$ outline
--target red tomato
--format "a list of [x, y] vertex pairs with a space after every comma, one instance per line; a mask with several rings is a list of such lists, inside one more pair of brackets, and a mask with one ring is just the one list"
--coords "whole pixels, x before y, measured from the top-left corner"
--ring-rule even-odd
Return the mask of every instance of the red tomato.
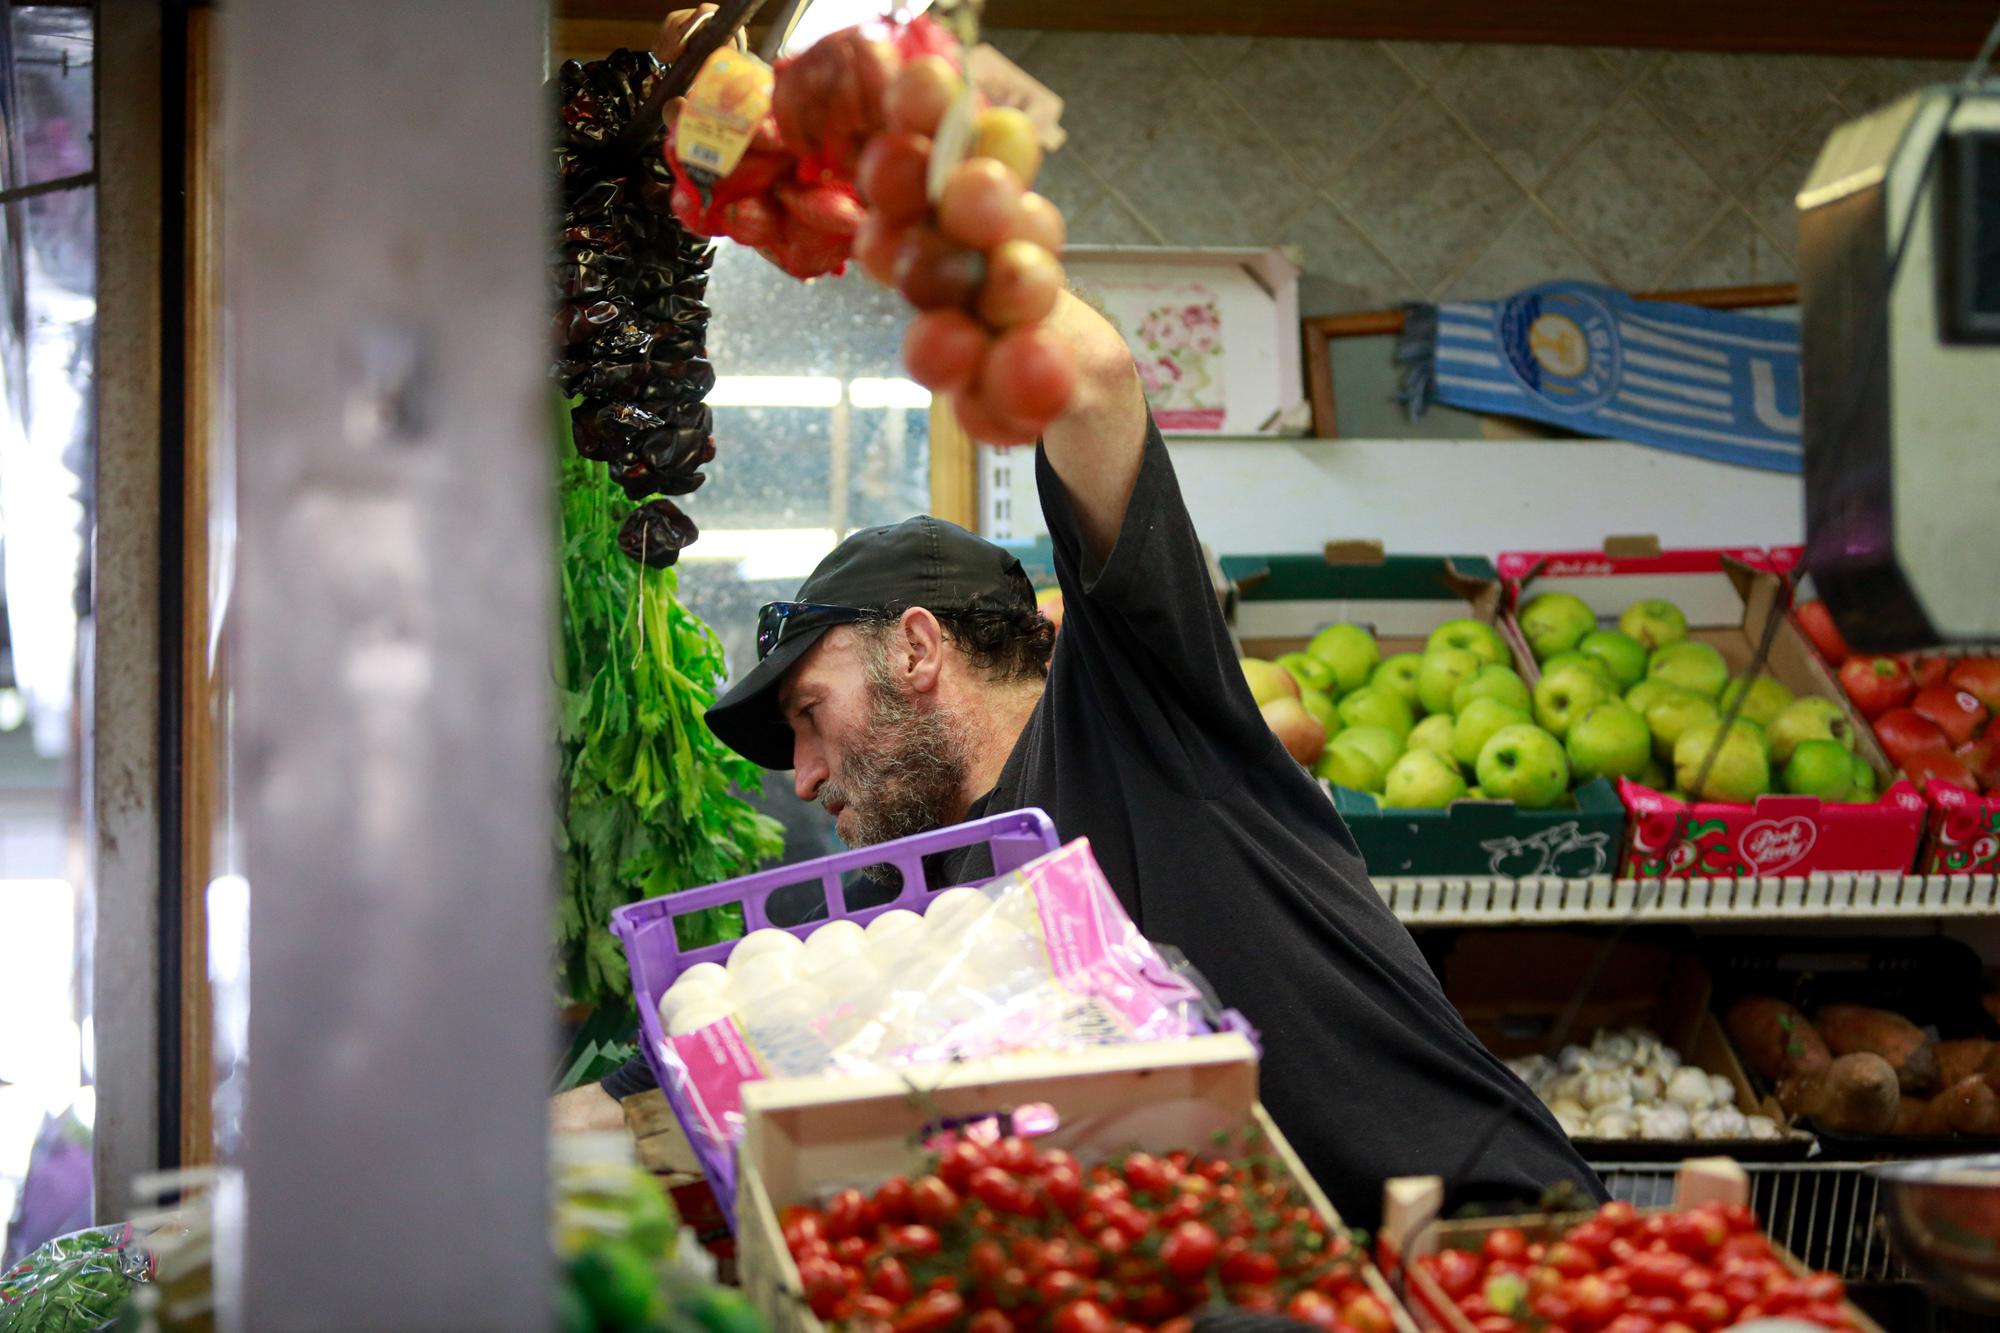
[[1143, 1284], [1133, 1294], [1131, 1304], [1133, 1313], [1142, 1321], [1172, 1320], [1184, 1307], [1184, 1302], [1163, 1283], [1155, 1281]]
[[1074, 1162], [1045, 1165], [1041, 1177], [1041, 1186], [1044, 1195], [1052, 1206], [1066, 1215], [1073, 1215], [1080, 1206], [1084, 1196], [1083, 1179]]
[[1520, 1326], [1513, 1318], [1500, 1314], [1492, 1314], [1479, 1319], [1474, 1326], [1478, 1333], [1516, 1333]]
[[1204, 1211], [1203, 1203], [1199, 1198], [1186, 1194], [1177, 1194], [1173, 1201], [1160, 1210], [1158, 1217], [1159, 1226], [1170, 1229], [1182, 1223], [1198, 1219]]
[[1657, 1321], [1647, 1316], [1639, 1314], [1621, 1314], [1612, 1319], [1603, 1329], [1603, 1333], [1658, 1333]]
[[799, 1204], [787, 1208], [781, 1224], [781, 1230], [788, 1248], [796, 1258], [811, 1242], [824, 1239], [825, 1235], [823, 1224], [819, 1216]]
[[1987, 719], [1987, 707], [1972, 693], [1948, 684], [1939, 684], [1920, 688], [1910, 700], [1910, 709], [1937, 724], [1952, 746], [1964, 744], [1975, 736]]
[[1628, 1263], [1628, 1281], [1635, 1292], [1650, 1296], [1676, 1297], [1681, 1293], [1683, 1276], [1693, 1268], [1693, 1261], [1684, 1254], [1669, 1252], [1662, 1253], [1646, 1252], [1634, 1256]]
[[999, 1310], [989, 1309], [979, 1311], [974, 1314], [968, 1324], [967, 1333], [1013, 1333], [1013, 1322]]
[[854, 1298], [851, 1309], [854, 1316], [865, 1316], [886, 1321], [892, 1320], [900, 1306], [869, 1291]]
[[1545, 1257], [1545, 1263], [1566, 1278], [1580, 1277], [1595, 1270], [1599, 1266], [1591, 1253], [1571, 1240], [1563, 1240], [1550, 1247]]
[[1483, 1268], [1478, 1258], [1469, 1251], [1458, 1249], [1444, 1249], [1437, 1253], [1431, 1262], [1433, 1275], [1441, 1289], [1455, 1301], [1474, 1290], [1483, 1275]]
[[1721, 1329], [1730, 1322], [1732, 1304], [1718, 1292], [1712, 1290], [1688, 1295], [1683, 1302], [1683, 1314], [1696, 1329], [1705, 1333], [1709, 1330]]
[[1095, 1277], [1101, 1269], [1101, 1256], [1095, 1248], [1060, 1236], [1051, 1239], [1042, 1247], [1041, 1265], [1046, 1269], [1074, 1272], [1086, 1277]]
[[1596, 1219], [1606, 1224], [1614, 1234], [1621, 1234], [1635, 1225], [1640, 1218], [1634, 1205], [1622, 1200], [1613, 1200], [1601, 1205], [1596, 1215]]
[[1817, 1272], [1804, 1279], [1804, 1293], [1810, 1302], [1839, 1304], [1846, 1299], [1845, 1283], [1838, 1275], [1828, 1272]]
[[1043, 1274], [1034, 1284], [1035, 1294], [1045, 1306], [1051, 1308], [1085, 1297], [1088, 1293], [1089, 1283], [1079, 1274], [1065, 1270], [1053, 1270]]
[[912, 1188], [908, 1179], [898, 1176], [890, 1179], [877, 1189], [873, 1198], [874, 1207], [880, 1222], [891, 1225], [906, 1223], [915, 1219], [912, 1202]]
[[1672, 1215], [1667, 1234], [1668, 1245], [1679, 1252], [1694, 1258], [1704, 1258], [1716, 1252], [1729, 1238], [1729, 1226], [1719, 1211], [1712, 1209], [1696, 1209]]
[[873, 1248], [870, 1241], [860, 1236], [852, 1236], [835, 1243], [831, 1251], [834, 1258], [843, 1263], [852, 1266], [862, 1263], [867, 1257]]
[[973, 1243], [968, 1250], [968, 1267], [970, 1272], [984, 1283], [992, 1283], [1007, 1267], [1007, 1255], [995, 1241], [983, 1239]]
[[1341, 1318], [1358, 1333], [1393, 1333], [1394, 1323], [1387, 1308], [1374, 1294], [1364, 1291], [1350, 1296], [1341, 1306]]
[[801, 1284], [808, 1304], [815, 1315], [828, 1320], [853, 1292], [855, 1283], [849, 1272], [829, 1257], [811, 1256], [799, 1263]]
[[872, 1294], [900, 1305], [910, 1299], [913, 1288], [908, 1272], [900, 1260], [892, 1255], [880, 1260], [869, 1277], [868, 1288]]
[[1157, 1194], [1166, 1186], [1166, 1178], [1163, 1165], [1157, 1158], [1143, 1152], [1138, 1152], [1130, 1155], [1126, 1160], [1123, 1172], [1124, 1181], [1134, 1193]]
[[1561, 1327], [1568, 1325], [1575, 1316], [1574, 1308], [1568, 1298], [1560, 1293], [1551, 1292], [1536, 1296], [1530, 1300], [1530, 1309], [1533, 1314], [1550, 1326]]
[[958, 1324], [964, 1315], [964, 1302], [955, 1291], [930, 1291], [910, 1303], [893, 1323], [894, 1333], [944, 1333]]
[[1171, 1318], [1158, 1326], [1156, 1333], [1192, 1333], [1192, 1319], [1184, 1315]]
[[942, 1157], [937, 1170], [937, 1177], [954, 1190], [963, 1193], [967, 1187], [973, 1174], [991, 1163], [984, 1145], [961, 1139], [955, 1141]]
[[1296, 1294], [1285, 1304], [1285, 1314], [1292, 1319], [1310, 1326], [1331, 1332], [1341, 1323], [1339, 1309], [1333, 1301], [1317, 1290], [1307, 1289]]
[[938, 1232], [929, 1226], [913, 1224], [890, 1229], [884, 1236], [884, 1248], [901, 1253], [921, 1256], [937, 1253], [942, 1246]]
[[1586, 1254], [1595, 1262], [1601, 1265], [1608, 1253], [1609, 1242], [1615, 1237], [1612, 1228], [1602, 1221], [1594, 1219], [1573, 1229], [1565, 1238], [1566, 1242]]
[[1026, 1174], [1035, 1167], [1035, 1150], [1027, 1140], [1017, 1135], [1008, 1135], [999, 1140], [990, 1150], [990, 1157], [993, 1164], [1016, 1174]]
[[825, 1208], [825, 1230], [828, 1237], [835, 1240], [857, 1236], [865, 1229], [870, 1229], [866, 1199], [858, 1189], [848, 1188], [835, 1194]]
[[1838, 668], [1847, 660], [1851, 652], [1826, 606], [1818, 599], [1799, 604], [1794, 611], [1794, 617], [1816, 649], [1829, 665]]
[[1752, 1233], [1758, 1231], [1758, 1220], [1754, 1211], [1745, 1204], [1730, 1204], [1721, 1206], [1720, 1213], [1732, 1233]]
[[1488, 1232], [1483, 1240], [1482, 1252], [1488, 1261], [1510, 1261], [1522, 1259], [1526, 1254], [1528, 1243], [1524, 1232], [1515, 1227], [1500, 1227]]
[[1570, 1301], [1577, 1317], [1588, 1327], [1594, 1327], [1611, 1319], [1623, 1304], [1623, 1294], [1606, 1278], [1593, 1274], [1578, 1279], [1569, 1292]]
[[968, 1191], [983, 1204], [999, 1213], [1017, 1215], [1026, 1214], [1030, 1197], [1019, 1181], [1006, 1170], [998, 1166], [985, 1166], [975, 1172], [968, 1183]]
[[1215, 1231], [1205, 1223], [1189, 1220], [1176, 1225], [1162, 1244], [1159, 1256], [1175, 1277], [1183, 1281], [1192, 1281], [1207, 1271], [1216, 1259], [1220, 1243]]
[[934, 1227], [945, 1224], [957, 1216], [962, 1203], [958, 1193], [938, 1176], [928, 1174], [914, 1182], [910, 1188], [910, 1208], [919, 1221]]
[[1973, 695], [1991, 712], [2000, 712], [2000, 657], [1963, 658], [1951, 669], [1946, 678], [1948, 684]]
[[1112, 1225], [1125, 1232], [1131, 1239], [1136, 1240], [1146, 1235], [1153, 1229], [1155, 1220], [1153, 1214], [1121, 1200], [1106, 1210], [1107, 1217]]
[[1839, 679], [1848, 696], [1865, 718], [1874, 721], [1890, 710], [1905, 704], [1917, 688], [1907, 666], [1898, 659], [1883, 657], [1849, 657], [1839, 670]]
[[1104, 1306], [1093, 1300], [1071, 1300], [1056, 1310], [1052, 1322], [1054, 1333], [1115, 1333], [1116, 1323]]
[[1267, 1252], [1251, 1249], [1246, 1246], [1232, 1251], [1228, 1246], [1223, 1247], [1220, 1271], [1221, 1280], [1228, 1285], [1257, 1285], [1272, 1282], [1278, 1276], [1278, 1264], [1275, 1258]]
[[1718, 1263], [1732, 1259], [1738, 1259], [1762, 1262], [1768, 1260], [1771, 1252], [1768, 1239], [1755, 1231], [1737, 1233], [1725, 1242], [1717, 1254]]

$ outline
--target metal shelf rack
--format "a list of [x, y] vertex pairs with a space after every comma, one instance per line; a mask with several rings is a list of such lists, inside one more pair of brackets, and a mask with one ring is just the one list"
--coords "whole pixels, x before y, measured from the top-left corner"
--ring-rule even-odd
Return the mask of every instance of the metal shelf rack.
[[1667, 880], [1470, 877], [1382, 877], [1373, 881], [1399, 919], [1412, 927], [1646, 923], [1706, 923], [2000, 916], [2000, 877], [1864, 873], [1840, 873], [1790, 877], [1699, 878]]

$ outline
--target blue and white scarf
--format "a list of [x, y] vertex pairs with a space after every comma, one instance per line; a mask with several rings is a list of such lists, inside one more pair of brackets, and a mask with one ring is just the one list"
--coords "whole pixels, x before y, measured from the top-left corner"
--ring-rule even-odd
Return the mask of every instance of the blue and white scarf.
[[1778, 472], [1801, 472], [1799, 340], [1795, 325], [1675, 303], [1643, 301], [1604, 286], [1548, 282], [1499, 301], [1412, 305], [1396, 358], [1405, 367], [1402, 399], [1415, 417], [1431, 401], [1476, 411], [1532, 418], [1592, 436], [1623, 439], [1681, 453]]

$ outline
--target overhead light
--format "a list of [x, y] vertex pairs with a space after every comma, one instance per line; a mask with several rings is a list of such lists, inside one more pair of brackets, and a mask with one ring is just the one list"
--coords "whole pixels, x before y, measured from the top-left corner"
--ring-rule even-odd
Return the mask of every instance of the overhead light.
[[26, 718], [26, 703], [20, 691], [12, 687], [0, 688], [0, 732], [11, 732], [18, 728]]
[[785, 56], [802, 51], [827, 35], [844, 28], [890, 18], [900, 21], [908, 21], [924, 13], [930, 6], [930, 0], [911, 0], [907, 3], [885, 5], [884, 0], [804, 0], [801, 11], [780, 50]]
[[728, 375], [718, 377], [705, 402], [714, 407], [762, 407], [829, 408], [839, 404], [842, 397], [842, 380], [831, 376]]
[[882, 408], [920, 410], [927, 409], [931, 403], [931, 392], [915, 382], [901, 377], [883, 378], [861, 377], [849, 382], [849, 400], [856, 408]]

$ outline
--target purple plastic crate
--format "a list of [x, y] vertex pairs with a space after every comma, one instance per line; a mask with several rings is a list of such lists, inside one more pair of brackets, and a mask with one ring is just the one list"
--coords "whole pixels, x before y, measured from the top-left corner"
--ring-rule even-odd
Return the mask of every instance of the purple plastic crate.
[[[740, 903], [746, 933], [770, 926], [767, 901], [779, 890], [816, 881], [823, 887], [826, 911], [804, 924], [783, 928], [802, 938], [828, 921], [845, 918], [862, 925], [887, 911], [900, 908], [921, 913], [930, 895], [922, 864], [925, 857], [981, 844], [989, 846], [996, 876], [1006, 874], [1061, 845], [1052, 821], [1041, 809], [1027, 808], [865, 848], [843, 852], [621, 907], [612, 912], [611, 931], [622, 941], [628, 962], [646, 1058], [716, 1188], [717, 1201], [734, 1226], [734, 1199], [726, 1195], [734, 1173], [725, 1155], [711, 1152], [687, 1116], [659, 1054], [666, 1037], [659, 1020], [658, 1001], [680, 973], [698, 962], [724, 962], [736, 943], [732, 941], [681, 950], [674, 927], [675, 919], [709, 908]], [[892, 901], [862, 910], [845, 909], [844, 873], [887, 863], [901, 871], [903, 887]]]

